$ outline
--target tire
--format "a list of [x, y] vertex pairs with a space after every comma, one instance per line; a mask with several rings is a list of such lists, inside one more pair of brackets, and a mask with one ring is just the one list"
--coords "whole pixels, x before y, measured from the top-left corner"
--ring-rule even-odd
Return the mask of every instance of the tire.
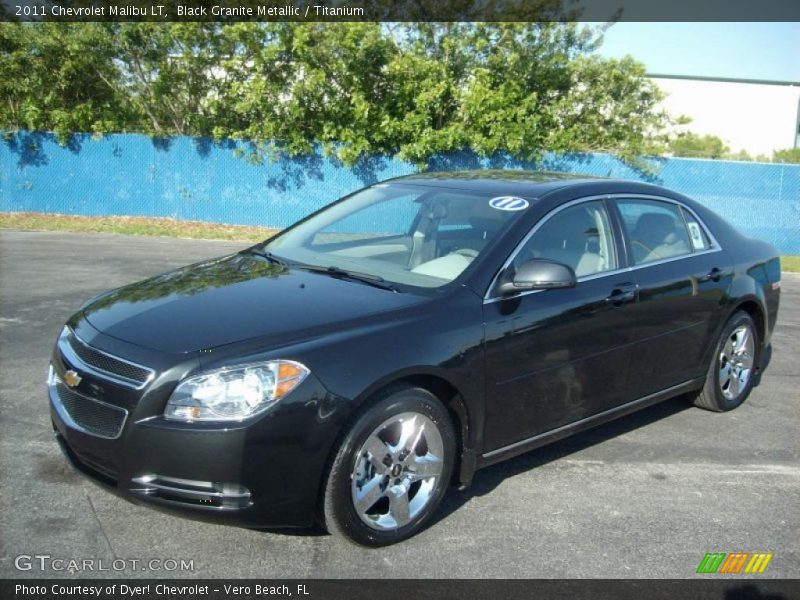
[[422, 388], [406, 387], [390, 389], [378, 395], [355, 421], [341, 442], [328, 470], [322, 500], [321, 523], [331, 534], [343, 536], [358, 544], [374, 547], [389, 545], [411, 537], [424, 527], [443, 497], [451, 479], [456, 449], [456, 435], [448, 411], [434, 395]]
[[[698, 394], [694, 399], [694, 404], [698, 407], [717, 412], [729, 411], [741, 405], [747, 398], [752, 390], [760, 347], [760, 341], [755, 323], [748, 313], [740, 311], [734, 314], [725, 325], [716, 344], [703, 389]], [[744, 331], [750, 339], [746, 339]]]

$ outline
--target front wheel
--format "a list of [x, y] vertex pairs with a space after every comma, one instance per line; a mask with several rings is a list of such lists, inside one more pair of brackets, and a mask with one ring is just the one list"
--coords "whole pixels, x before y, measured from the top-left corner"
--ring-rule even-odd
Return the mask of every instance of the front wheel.
[[757, 329], [753, 320], [746, 312], [741, 311], [734, 314], [725, 325], [716, 346], [703, 390], [695, 398], [694, 403], [699, 407], [719, 412], [731, 410], [739, 406], [745, 401], [752, 389], [757, 355], [760, 344]]
[[455, 433], [448, 413], [436, 397], [426, 390], [419, 388], [405, 388], [384, 393], [356, 421], [342, 442], [328, 472], [323, 499], [323, 518], [325, 527], [332, 533], [341, 534], [358, 543], [369, 546], [383, 546], [401, 541], [420, 531], [440, 502], [450, 481], [456, 448]]

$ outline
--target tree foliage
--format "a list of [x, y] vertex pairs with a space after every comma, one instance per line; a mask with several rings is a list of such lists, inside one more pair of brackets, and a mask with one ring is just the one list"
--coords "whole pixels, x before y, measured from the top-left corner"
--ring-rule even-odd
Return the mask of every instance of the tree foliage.
[[229, 23], [200, 23], [50, 23], [0, 24], [0, 129], [54, 131], [63, 141], [73, 132], [140, 132], [156, 136], [187, 135], [250, 140], [255, 158], [277, 152], [296, 154], [310, 151], [317, 144], [350, 165], [367, 154], [386, 153], [422, 163], [437, 153], [469, 148], [484, 156], [503, 151], [516, 158], [533, 159], [548, 151], [612, 151], [629, 160], [661, 150], [669, 117], [657, 107], [662, 94], [633, 59], [603, 59], [592, 53], [602, 40], [602, 30], [571, 23]]
[[800, 164], [800, 148], [793, 148], [789, 149], [777, 150], [773, 152], [772, 161], [780, 163], [787, 163]]
[[719, 136], [709, 135], [701, 135], [690, 132], [682, 132], [669, 142], [669, 150], [674, 156], [681, 157], [720, 159], [728, 156], [730, 152], [729, 148]]
[[748, 161], [786, 163], [800, 164], [800, 148], [777, 150], [773, 151], [772, 155], [759, 154], [755, 156], [750, 155], [746, 150], [732, 151], [720, 137], [712, 135], [702, 135], [691, 132], [682, 132], [668, 141], [668, 150], [673, 156], [680, 157], [718, 159], [741, 161]]
[[54, 24], [26, 25], [3, 23], [0, 27], [0, 128], [7, 130], [25, 129], [55, 131], [63, 141], [73, 132], [101, 132], [126, 130], [138, 117], [125, 103], [125, 98], [107, 85], [106, 81], [115, 81], [119, 76], [118, 67], [113, 63], [104, 61], [96, 49], [102, 51], [102, 45], [107, 42], [105, 32], [94, 27], [64, 26]]

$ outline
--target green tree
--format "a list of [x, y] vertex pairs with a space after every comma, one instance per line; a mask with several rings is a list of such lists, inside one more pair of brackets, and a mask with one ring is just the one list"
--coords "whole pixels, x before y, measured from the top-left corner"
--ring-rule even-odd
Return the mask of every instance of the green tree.
[[[671, 120], [658, 106], [662, 94], [645, 76], [643, 66], [630, 59], [603, 59], [592, 53], [602, 41], [603, 29], [562, 22], [482, 23], [206, 23], [168, 23], [0, 24], [0, 129], [54, 130], [62, 137], [72, 132], [141, 132], [156, 136], [189, 135], [250, 140], [253, 159], [277, 153], [308, 153], [317, 144], [349, 165], [373, 153], [395, 154], [424, 165], [434, 154], [470, 148], [482, 156], [505, 151], [514, 158], [535, 159], [545, 152], [609, 151], [631, 161], [664, 148], [662, 132]], [[542, 0], [537, 10], [551, 9], [558, 2]]]
[[261, 145], [260, 150], [278, 150], [293, 154], [309, 152], [318, 142], [350, 163], [359, 155], [389, 149], [387, 133], [381, 130], [381, 117], [391, 91], [384, 71], [396, 48], [377, 23], [308, 24], [272, 23], [255, 27], [250, 24], [240, 23], [223, 28], [222, 34], [233, 53], [219, 66], [228, 79], [211, 101], [211, 109], [218, 118], [212, 130], [213, 136], [249, 139]]
[[229, 82], [225, 70], [219, 65], [227, 63], [235, 50], [218, 23], [187, 23], [166, 24], [146, 23], [125, 23], [118, 25], [104, 26], [114, 41], [109, 59], [120, 66], [121, 77], [115, 82], [108, 82], [113, 87], [117, 87], [138, 109], [141, 117], [136, 127], [145, 132], [161, 136], [176, 135], [210, 135], [217, 118], [212, 101], [226, 91]]
[[753, 157], [745, 150], [743, 149], [736, 152], [728, 152], [724, 158], [729, 160], [744, 161], [754, 161]]
[[644, 75], [643, 67], [631, 59], [605, 60], [590, 54], [600, 42], [601, 31], [565, 23], [413, 23], [389, 27], [376, 24], [273, 24], [257, 28], [240, 24], [224, 33], [235, 39], [240, 52], [225, 68], [233, 74], [234, 84], [217, 100], [220, 106], [234, 107], [232, 120], [218, 124], [214, 134], [273, 142], [290, 152], [305, 152], [317, 141], [348, 164], [365, 154], [377, 152], [393, 154], [421, 163], [438, 153], [469, 148], [484, 156], [503, 150], [518, 158], [536, 158], [546, 151], [613, 151], [628, 159], [661, 149], [659, 133], [670, 120], [657, 106], [662, 94]]
[[0, 127], [6, 130], [54, 131], [63, 140], [73, 133], [139, 132], [162, 136], [181, 134], [202, 135], [209, 133], [212, 116], [206, 112], [210, 99], [219, 83], [214, 68], [225, 56], [218, 24], [190, 23], [153, 24], [149, 23], [2, 23], [0, 27], [0, 96]]
[[800, 164], [800, 148], [792, 148], [790, 149], [777, 150], [773, 152], [772, 162]]
[[689, 132], [685, 132], [680, 134], [669, 142], [669, 150], [674, 156], [683, 157], [691, 157], [717, 159], [722, 158], [729, 153], [729, 149], [719, 137], [712, 135], [700, 135]]
[[84, 132], [96, 133], [124, 130], [135, 117], [126, 104], [126, 98], [107, 85], [105, 81], [115, 81], [120, 75], [117, 65], [107, 60], [104, 48], [108, 42], [102, 32], [95, 25], [45, 23], [37, 24], [22, 24], [2, 23], [0, 27], [0, 128], [8, 130], [54, 131], [63, 142], [71, 133]]

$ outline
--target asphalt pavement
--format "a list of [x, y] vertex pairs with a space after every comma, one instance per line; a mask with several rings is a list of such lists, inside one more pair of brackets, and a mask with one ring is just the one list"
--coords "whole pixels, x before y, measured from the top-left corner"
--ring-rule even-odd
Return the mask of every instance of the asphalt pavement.
[[[772, 552], [773, 560], [762, 577], [800, 576], [800, 369], [800, 275], [784, 274], [780, 316], [775, 335], [773, 363], [745, 405], [730, 413], [716, 414], [691, 407], [683, 399], [675, 399], [615, 422], [479, 472], [471, 489], [449, 492], [431, 527], [409, 541], [384, 549], [363, 549], [315, 530], [267, 532], [206, 524], [168, 515], [118, 499], [72, 471], [60, 453], [51, 431], [44, 383], [52, 345], [66, 318], [94, 294], [171, 268], [245, 247], [238, 243], [93, 234], [27, 232], [0, 230], [0, 577], [236, 577], [273, 578], [590, 577], [691, 578], [706, 552]], [[70, 560], [93, 560], [93, 570], [69, 572]], [[192, 570], [169, 570], [183, 562]]]

